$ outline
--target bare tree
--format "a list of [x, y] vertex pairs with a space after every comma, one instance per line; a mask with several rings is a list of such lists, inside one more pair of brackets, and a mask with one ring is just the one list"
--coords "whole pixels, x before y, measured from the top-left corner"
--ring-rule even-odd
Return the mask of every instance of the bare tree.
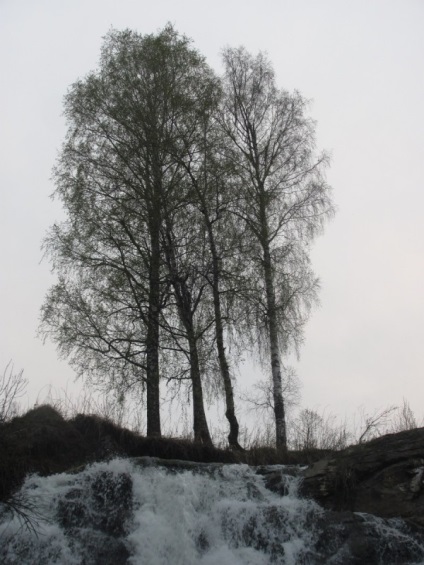
[[418, 427], [418, 423], [413, 411], [410, 406], [409, 402], [404, 398], [403, 399], [402, 404], [397, 410], [393, 417], [393, 419], [390, 431], [395, 433], [398, 432], [414, 429]]
[[386, 408], [376, 410], [371, 413], [367, 413], [364, 409], [361, 409], [361, 420], [362, 420], [360, 432], [357, 441], [359, 444], [369, 440], [386, 432], [391, 418], [398, 409], [396, 406], [390, 406]]
[[9, 420], [17, 414], [18, 410], [17, 401], [25, 392], [28, 383], [27, 379], [23, 377], [23, 370], [16, 372], [15, 371], [11, 360], [7, 365], [2, 375], [0, 375], [0, 424]]
[[[272, 378], [268, 380], [260, 380], [254, 384], [251, 391], [240, 394], [240, 398], [247, 406], [248, 412], [254, 412], [257, 418], [262, 421], [267, 419], [269, 414], [274, 414], [274, 402], [273, 385]], [[298, 406], [300, 402], [300, 391], [301, 385], [295, 370], [291, 367], [283, 367], [283, 373], [282, 390], [285, 402], [286, 413]]]
[[351, 435], [348, 429], [346, 422], [338, 422], [336, 418], [333, 414], [324, 412], [321, 414], [314, 410], [308, 409], [302, 409], [296, 418], [292, 421], [290, 437], [290, 442], [295, 450], [325, 449], [332, 450], [340, 450], [346, 448], [351, 440]]
[[[281, 353], [285, 351], [293, 331], [290, 324], [281, 325], [281, 320], [289, 320], [289, 310], [297, 314], [296, 329], [298, 337], [316, 292], [316, 280], [310, 277], [306, 286], [291, 285], [290, 265], [307, 264], [307, 244], [320, 230], [324, 221], [332, 212], [329, 189], [323, 178], [323, 170], [328, 160], [326, 155], [314, 156], [314, 125], [305, 116], [305, 102], [298, 93], [291, 94], [277, 89], [271, 65], [263, 55], [252, 57], [244, 48], [224, 50], [225, 75], [223, 80], [224, 98], [221, 116], [221, 125], [228, 139], [227, 156], [232, 162], [239, 180], [238, 202], [232, 211], [245, 225], [249, 232], [251, 245], [246, 258], [258, 280], [254, 301], [265, 315], [263, 322], [269, 346], [272, 372], [277, 448], [287, 450], [287, 437], [281, 373]], [[282, 280], [278, 268], [282, 263], [284, 274]]]

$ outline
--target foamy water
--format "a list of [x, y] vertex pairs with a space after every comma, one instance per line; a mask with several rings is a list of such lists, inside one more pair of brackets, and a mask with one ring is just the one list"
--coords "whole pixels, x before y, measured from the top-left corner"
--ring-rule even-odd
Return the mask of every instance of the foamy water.
[[[153, 465], [140, 465], [134, 461], [117, 459], [107, 463], [97, 463], [76, 474], [59, 474], [44, 478], [34, 476], [27, 478], [19, 497], [28, 506], [35, 532], [23, 527], [22, 520], [4, 509], [0, 516], [0, 562], [6, 564], [29, 564], [98, 565], [127, 563], [133, 565], [261, 565], [270, 564], [293, 565], [323, 563], [316, 545], [321, 533], [317, 525], [324, 512], [314, 501], [298, 498], [296, 477], [285, 477], [287, 495], [281, 496], [270, 492], [265, 486], [263, 477], [247, 466], [237, 465], [202, 467], [200, 472], [193, 470], [175, 470]], [[398, 536], [407, 536], [395, 522], [383, 522], [373, 517], [364, 516], [371, 530], [381, 528], [380, 538], [392, 541]], [[342, 552], [335, 556], [329, 563], [343, 563]], [[416, 541], [408, 538], [407, 543], [417, 543], [417, 556], [422, 549]], [[273, 468], [283, 473], [283, 466]]]

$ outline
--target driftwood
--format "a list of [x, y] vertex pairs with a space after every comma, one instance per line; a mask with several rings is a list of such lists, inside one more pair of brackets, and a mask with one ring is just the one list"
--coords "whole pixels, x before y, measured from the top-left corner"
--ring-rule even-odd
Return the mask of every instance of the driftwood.
[[363, 444], [354, 446], [318, 461], [303, 472], [303, 481], [301, 487], [302, 494], [313, 499], [326, 508], [334, 510], [348, 510], [373, 514], [385, 518], [400, 517], [417, 526], [424, 528], [424, 427], [394, 434], [390, 434]]

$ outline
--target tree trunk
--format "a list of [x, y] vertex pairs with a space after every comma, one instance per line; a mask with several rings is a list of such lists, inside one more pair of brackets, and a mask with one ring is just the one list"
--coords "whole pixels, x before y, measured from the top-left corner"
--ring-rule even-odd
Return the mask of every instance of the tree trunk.
[[220, 370], [224, 385], [226, 404], [226, 412], [225, 414], [230, 426], [230, 432], [228, 437], [229, 446], [239, 451], [243, 450], [238, 442], [239, 428], [239, 424], [235, 413], [234, 396], [232, 383], [227, 359], [225, 351], [221, 305], [219, 286], [220, 276], [219, 262], [212, 226], [209, 218], [205, 215], [205, 219], [207, 227], [210, 248], [212, 256], [213, 268], [213, 281], [212, 286], [214, 306], [215, 324], [215, 330]]
[[203, 393], [202, 388], [199, 362], [196, 339], [195, 340], [193, 329], [188, 329], [188, 336], [190, 355], [190, 373], [192, 384], [193, 406], [193, 427], [195, 440], [210, 446], [213, 446], [207, 423], [206, 416], [204, 409]]
[[259, 216], [261, 228], [261, 234], [260, 241], [263, 252], [263, 263], [267, 311], [267, 320], [268, 324], [271, 364], [273, 387], [273, 394], [276, 434], [276, 447], [284, 452], [287, 452], [287, 439], [284, 402], [282, 392], [282, 381], [280, 355], [278, 339], [278, 327], [275, 296], [274, 281], [270, 249], [268, 221], [266, 211], [266, 196], [265, 188], [258, 175], [258, 184], [260, 199], [260, 203]]
[[192, 383], [193, 407], [193, 425], [195, 440], [209, 445], [213, 445], [210, 435], [205, 414], [199, 360], [193, 320], [192, 301], [192, 297], [185, 278], [180, 276], [174, 251], [172, 229], [167, 225], [167, 230], [165, 248], [165, 254], [171, 276], [171, 282], [174, 289], [178, 312], [181, 321], [184, 327], [189, 347], [190, 369], [190, 375]]
[[160, 409], [159, 378], [159, 322], [160, 300], [160, 251], [159, 230], [154, 221], [152, 223], [150, 236], [151, 242], [151, 254], [149, 278], [149, 300], [148, 323], [146, 338], [146, 370], [147, 392], [147, 437], [161, 437]]
[[265, 245], [263, 250], [264, 256], [264, 272], [267, 306], [267, 314], [269, 329], [269, 335], [273, 390], [274, 409], [276, 430], [276, 448], [286, 452], [287, 450], [287, 439], [284, 402], [282, 392], [282, 382], [280, 357], [278, 339], [277, 318], [276, 314], [275, 295], [270, 254], [269, 245]]

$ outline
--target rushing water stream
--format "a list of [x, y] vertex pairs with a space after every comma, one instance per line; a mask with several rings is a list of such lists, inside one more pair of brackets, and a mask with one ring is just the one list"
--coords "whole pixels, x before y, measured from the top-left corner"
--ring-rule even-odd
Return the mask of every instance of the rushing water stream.
[[8, 507], [0, 508], [0, 563], [26, 565], [193, 565], [262, 565], [274, 563], [284, 565], [352, 564], [365, 565], [377, 563], [381, 565], [423, 563], [424, 547], [402, 522], [394, 520], [385, 521], [366, 515], [340, 514], [325, 512], [314, 502], [300, 498], [297, 494], [298, 479], [285, 471], [284, 467], [273, 466], [272, 473], [281, 472], [283, 496], [266, 489], [264, 475], [245, 465], [188, 465], [162, 466], [147, 458], [138, 460], [120, 459], [92, 465], [77, 473], [44, 477], [32, 476], [27, 479], [17, 499], [30, 519], [31, 528], [25, 527], [20, 517]]

